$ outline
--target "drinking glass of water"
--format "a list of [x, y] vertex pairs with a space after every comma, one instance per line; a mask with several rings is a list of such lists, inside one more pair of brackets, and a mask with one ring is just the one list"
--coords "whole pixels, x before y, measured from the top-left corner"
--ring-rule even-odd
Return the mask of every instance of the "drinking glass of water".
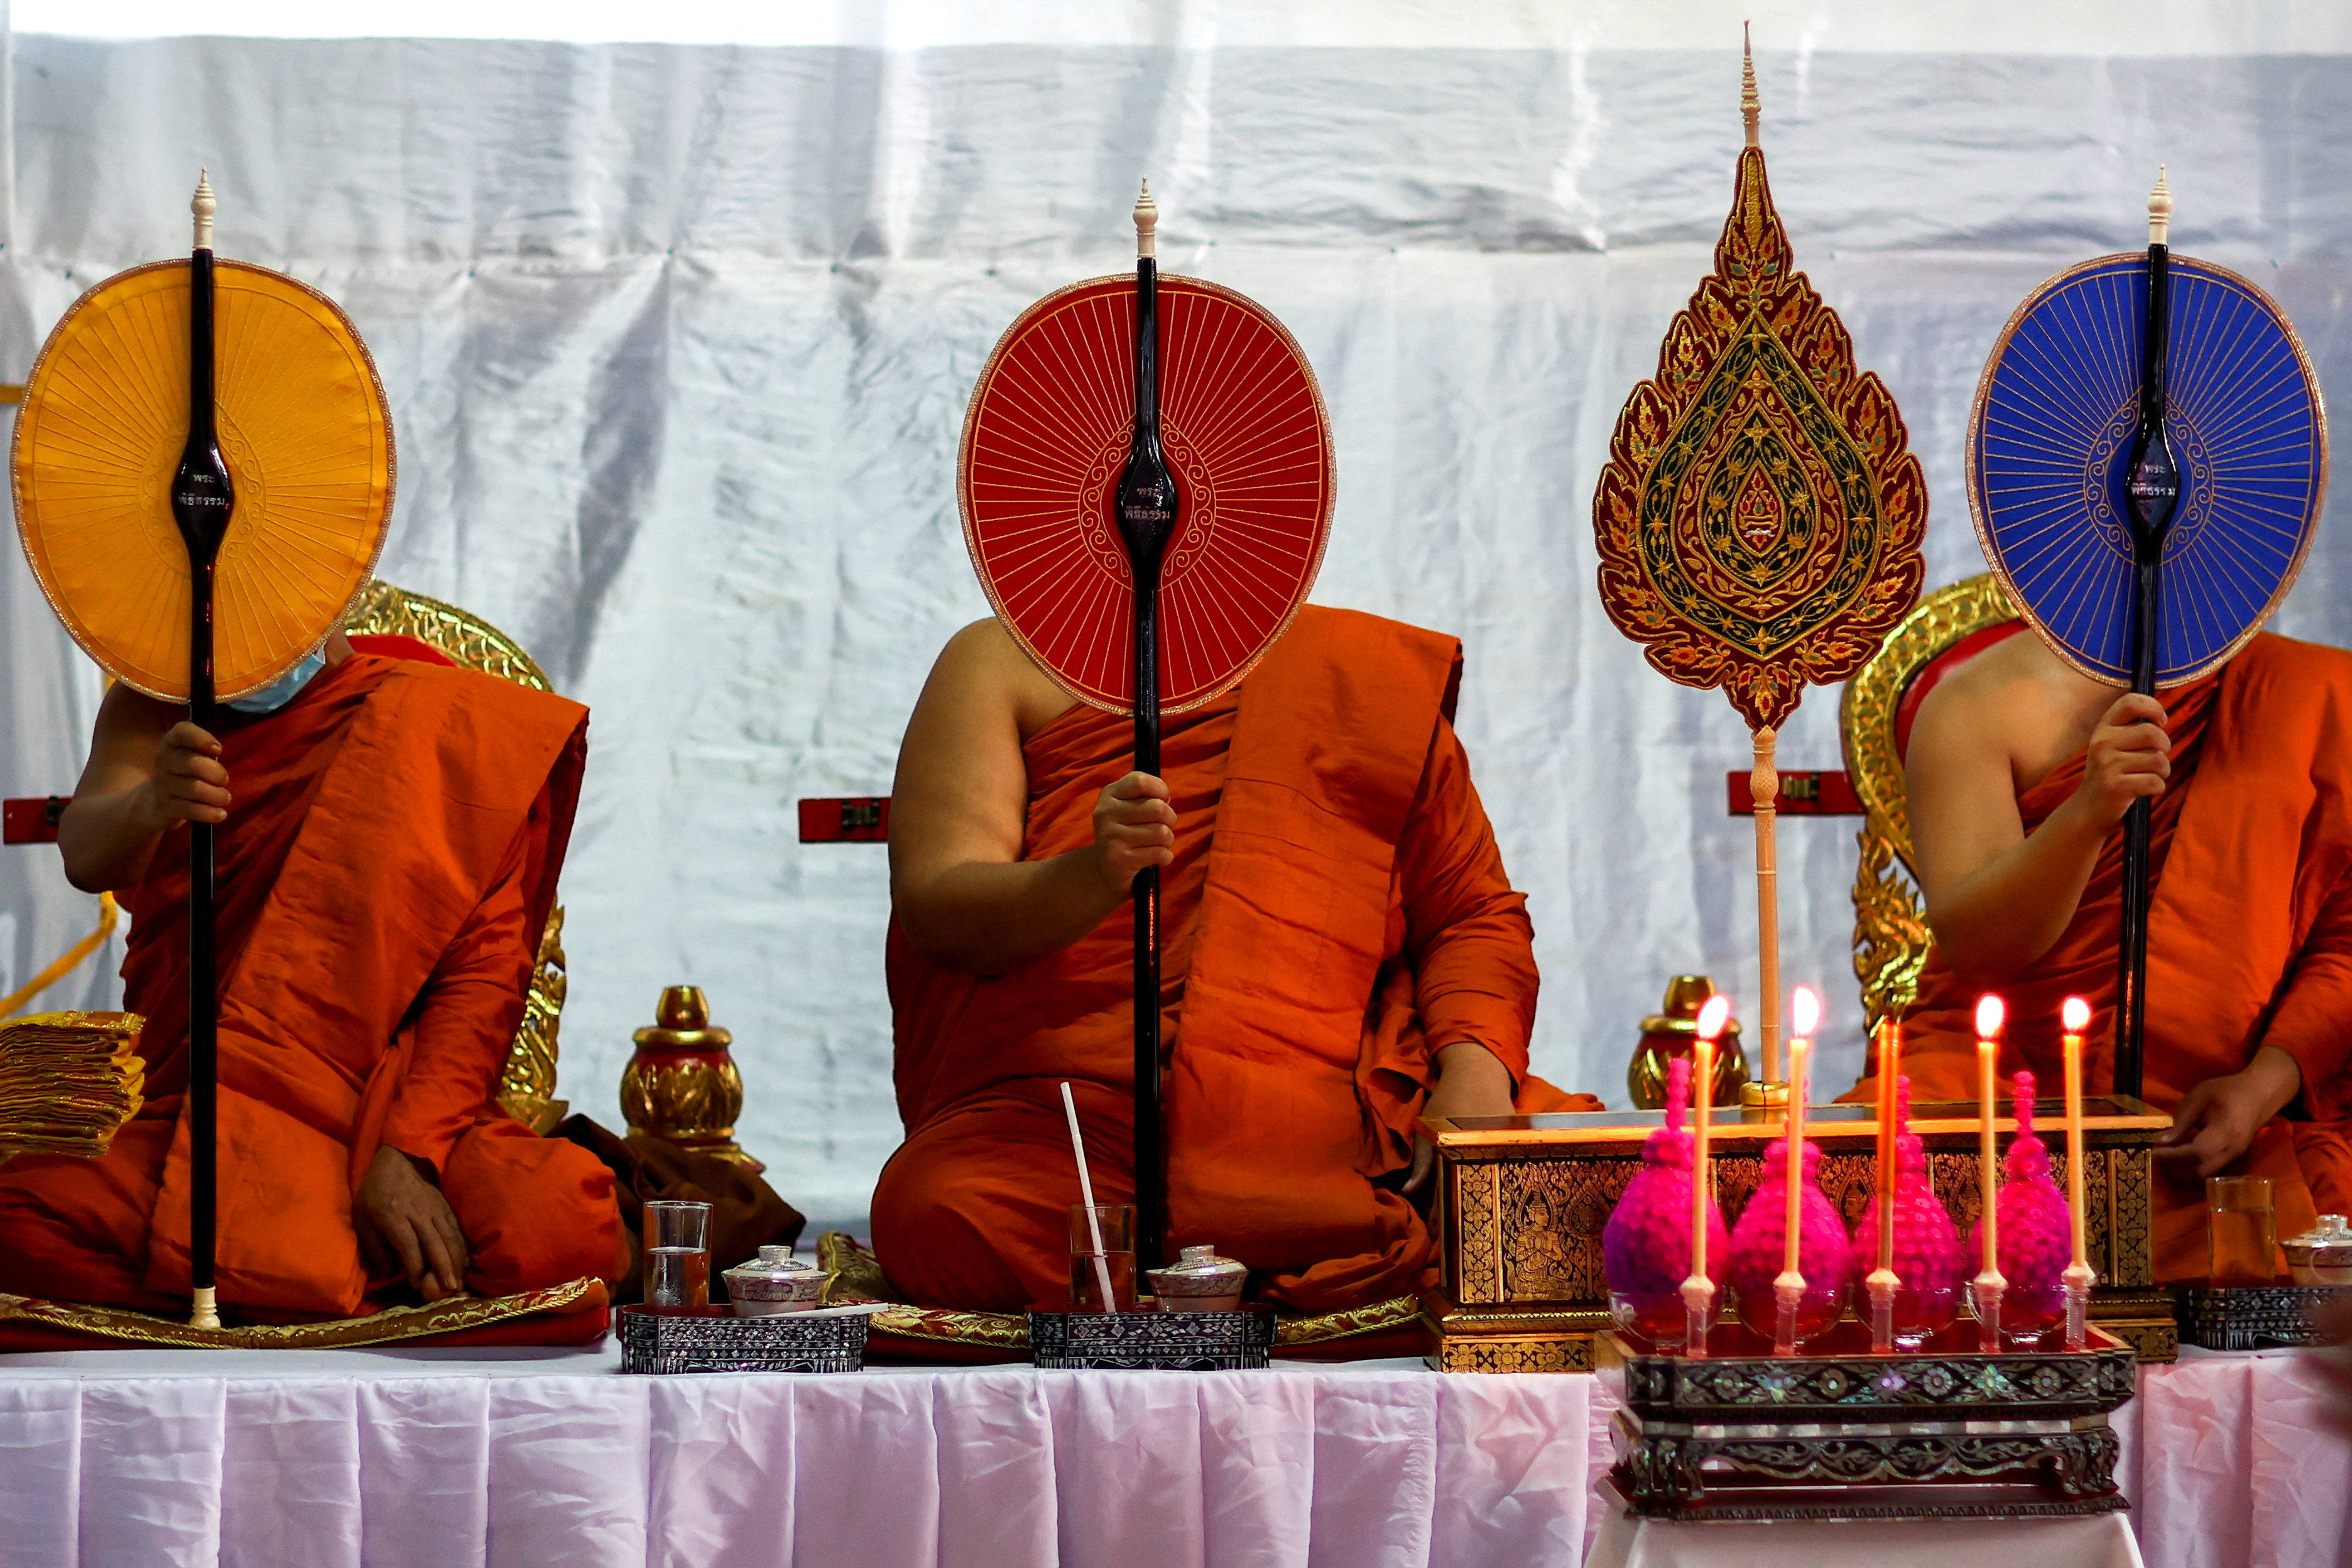
[[649, 1201], [643, 1205], [644, 1300], [650, 1307], [700, 1308], [708, 1306], [710, 1261], [708, 1234], [711, 1205], [703, 1202]]
[[[1136, 1210], [1133, 1205], [1094, 1205], [1089, 1223], [1087, 1205], [1072, 1205], [1069, 1212], [1071, 1300], [1076, 1310], [1115, 1311], [1134, 1305], [1136, 1271], [1133, 1232]], [[1104, 1288], [1107, 1283], [1110, 1294], [1106, 1300]]]
[[2207, 1179], [2210, 1231], [2209, 1282], [2213, 1286], [2266, 1286], [2276, 1282], [2278, 1248], [2274, 1217], [2272, 1179], [2248, 1176], [2215, 1177]]

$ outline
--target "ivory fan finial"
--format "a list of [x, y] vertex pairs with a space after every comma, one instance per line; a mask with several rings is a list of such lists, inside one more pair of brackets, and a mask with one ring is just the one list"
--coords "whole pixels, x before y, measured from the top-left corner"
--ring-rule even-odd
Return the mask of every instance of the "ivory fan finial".
[[1155, 238], [1158, 212], [1146, 178], [1142, 181], [1140, 194], [1132, 213], [1137, 234], [1138, 254], [1139, 258], [1156, 257]]
[[192, 198], [190, 210], [194, 216], [194, 249], [211, 249], [213, 243], [214, 218], [217, 206], [216, 197], [208, 182], [208, 169], [200, 169], [199, 182]]

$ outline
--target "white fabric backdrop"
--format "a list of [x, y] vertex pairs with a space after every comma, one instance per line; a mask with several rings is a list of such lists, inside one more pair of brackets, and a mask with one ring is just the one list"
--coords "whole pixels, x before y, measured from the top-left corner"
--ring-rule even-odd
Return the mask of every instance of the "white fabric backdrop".
[[[15, 380], [70, 299], [116, 268], [178, 247], [194, 165], [222, 192], [221, 249], [300, 275], [343, 300], [377, 353], [399, 426], [402, 484], [384, 574], [475, 608], [518, 634], [594, 713], [590, 781], [564, 888], [572, 968], [564, 1092], [610, 1121], [618, 1068], [663, 984], [698, 982], [737, 1037], [750, 1099], [742, 1134], [785, 1194], [816, 1214], [855, 1215], [899, 1131], [889, 1091], [882, 851], [794, 842], [795, 797], [887, 790], [902, 721], [938, 645], [983, 608], [957, 531], [950, 465], [968, 387], [1002, 327], [1046, 289], [1121, 266], [1134, 177], [1153, 175], [1166, 265], [1243, 288], [1284, 317], [1316, 363], [1337, 424], [1341, 500], [1318, 598], [1459, 633], [1470, 648], [1461, 723], [1509, 866], [1530, 895], [1546, 982], [1534, 1056], [1547, 1076], [1620, 1099], [1633, 1028], [1672, 972], [1698, 968], [1752, 999], [1754, 923], [1748, 832], [1721, 804], [1746, 735], [1722, 698], [1668, 687], [1610, 626], [1594, 599], [1589, 500], [1615, 413], [1707, 258], [1738, 141], [1734, 9], [1570, 5], [1469, 24], [1397, 0], [1313, 12], [1293, 38], [1215, 5], [1092, 8], [1062, 43], [1033, 4], [1006, 32], [903, 6], [837, 47], [14, 37], [12, 197], [0, 257], [0, 373]], [[2342, 18], [2299, 7], [2286, 23], [2217, 0], [2146, 8], [1952, 6], [1895, 23], [1882, 6], [1780, 4], [1759, 30], [1767, 151], [1801, 258], [1899, 399], [1931, 482], [1930, 584], [1979, 569], [1958, 468], [1968, 405], [1988, 343], [2025, 290], [2066, 262], [2134, 244], [2155, 163], [2170, 161], [2181, 248], [2247, 268], [2288, 307], [2333, 390], [2352, 372], [2352, 60]], [[98, 688], [45, 612], [13, 550], [0, 566], [0, 793], [68, 786]], [[1824, 1082], [1860, 1061], [1847, 959], [1852, 823], [1790, 820], [1781, 830], [1786, 973], [1831, 994]], [[91, 919], [45, 852], [0, 856], [0, 989], [64, 947]], [[2324, 531], [2281, 629], [2352, 641], [2352, 545]], [[1838, 766], [1833, 690], [1814, 692], [1782, 738], [1786, 766]], [[112, 989], [94, 975], [58, 997], [92, 1004]]]
[[[878, 1370], [836, 1377], [626, 1377], [606, 1352], [100, 1352], [0, 1359], [0, 1568], [272, 1564], [440, 1568], [782, 1568], [789, 1563], [912, 1568], [1118, 1564], [1121, 1568], [1529, 1568], [1575, 1563], [1601, 1522], [1592, 1484], [1610, 1460], [1607, 1391], [1587, 1375], [1440, 1375], [1401, 1362], [1210, 1374]], [[2191, 1351], [2179, 1365], [2143, 1368], [2141, 1395], [2116, 1416], [2124, 1448], [2117, 1472], [2146, 1559], [2154, 1568], [2336, 1568], [2352, 1544], [2352, 1442], [2321, 1426], [2322, 1384], [2300, 1355], [2217, 1356]], [[1842, 1528], [1790, 1534], [1812, 1563], [1836, 1563]], [[2000, 1554], [1980, 1526], [1913, 1526], [1937, 1538], [1961, 1529]]]

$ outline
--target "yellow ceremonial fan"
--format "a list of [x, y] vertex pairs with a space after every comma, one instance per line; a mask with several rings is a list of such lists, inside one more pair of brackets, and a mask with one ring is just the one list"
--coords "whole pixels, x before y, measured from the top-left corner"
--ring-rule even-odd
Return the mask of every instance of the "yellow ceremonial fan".
[[[192, 590], [188, 548], [175, 522], [169, 494], [190, 426], [190, 262], [175, 259], [136, 268], [100, 283], [80, 298], [54, 329], [28, 380], [13, 447], [13, 485], [20, 539], [44, 592], [79, 646], [118, 679], [158, 700], [188, 700]], [[386, 401], [370, 354], [335, 303], [289, 277], [239, 262], [214, 263], [216, 434], [236, 498], [217, 562], [214, 689], [222, 701], [266, 687], [318, 647], [368, 584], [384, 539], [396, 464]]]

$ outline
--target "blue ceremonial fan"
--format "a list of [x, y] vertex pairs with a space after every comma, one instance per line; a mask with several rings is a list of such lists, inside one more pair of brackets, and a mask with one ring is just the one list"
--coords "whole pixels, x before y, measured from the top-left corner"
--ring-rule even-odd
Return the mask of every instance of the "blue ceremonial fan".
[[[2148, 249], [2085, 262], [2044, 283], [2018, 309], [1987, 362], [1971, 421], [1967, 460], [1971, 510], [1988, 562], [2032, 626], [2056, 655], [2086, 676], [2148, 695], [2213, 671], [2256, 633], [2290, 585], [2305, 555], [2326, 482], [2326, 421], [2320, 391], [2302, 346], [2274, 300], [2234, 272], [2168, 252], [2170, 194], [2161, 173], [2150, 198]], [[2113, 1092], [2136, 1098], [2142, 1089], [2152, 810], [2143, 796], [2125, 814]]]
[[[2082, 263], [2042, 285], [2017, 310], [1984, 369], [1970, 426], [1967, 467], [1971, 508], [1985, 556], [2022, 612], [2053, 651], [2084, 674], [2122, 687], [2133, 681], [2136, 555], [2126, 485], [2140, 421], [2150, 271], [2147, 253], [2131, 252]], [[2170, 256], [2165, 431], [2179, 468], [2179, 500], [2161, 550], [2154, 678], [2158, 689], [2193, 680], [2222, 664], [2264, 623], [2300, 569], [2325, 493], [2327, 447], [2321, 392], [2301, 344], [2276, 303], [2244, 278], [2206, 261]]]

